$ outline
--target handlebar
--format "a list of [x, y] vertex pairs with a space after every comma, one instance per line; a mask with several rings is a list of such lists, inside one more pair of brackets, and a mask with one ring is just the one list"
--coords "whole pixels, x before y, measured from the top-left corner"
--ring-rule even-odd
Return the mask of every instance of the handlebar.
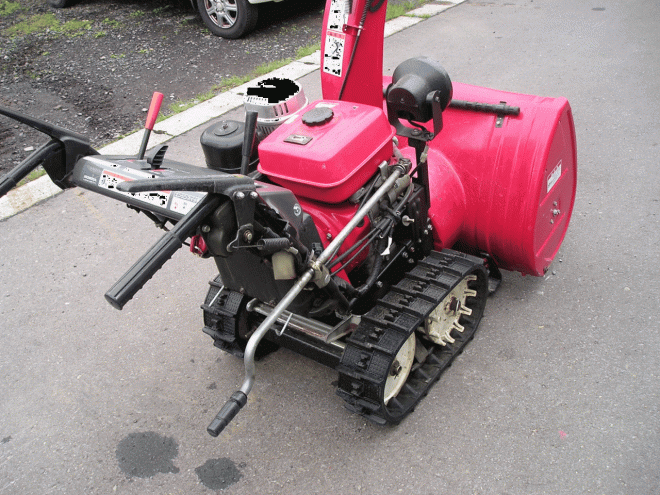
[[197, 203], [170, 231], [165, 233], [106, 293], [104, 298], [114, 307], [120, 310], [173, 255], [176, 251], [182, 247], [183, 243], [202, 221], [207, 216], [217, 208], [222, 200], [220, 196], [209, 194]]
[[54, 154], [59, 153], [63, 149], [62, 144], [55, 140], [51, 141], [43, 145], [17, 166], [5, 175], [0, 178], [0, 197], [5, 195], [33, 170], [39, 166], [42, 162]]

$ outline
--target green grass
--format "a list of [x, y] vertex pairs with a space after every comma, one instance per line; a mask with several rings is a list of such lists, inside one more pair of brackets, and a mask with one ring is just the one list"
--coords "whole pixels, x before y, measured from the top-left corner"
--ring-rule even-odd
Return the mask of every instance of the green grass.
[[91, 29], [91, 21], [83, 20], [74, 20], [61, 24], [54, 14], [48, 13], [46, 14], [34, 15], [18, 23], [3, 30], [2, 34], [11, 38], [17, 36], [21, 36], [48, 31], [59, 32], [69, 37], [78, 36]]
[[17, 2], [6, 1], [2, 1], [0, 4], [0, 16], [6, 16], [16, 12], [22, 10], [21, 5]]
[[419, 7], [425, 3], [427, 3], [426, 0], [409, 0], [399, 4], [389, 4], [387, 8], [386, 20], [390, 20], [397, 17], [404, 15], [409, 11]]
[[[205, 93], [197, 95], [189, 100], [180, 100], [170, 104], [166, 112], [164, 112], [157, 118], [158, 122], [162, 121], [171, 116], [184, 111], [204, 101], [211, 99], [219, 93], [241, 85], [253, 79], [273, 71], [290, 63], [293, 59], [288, 58], [271, 62], [260, 65], [247, 74], [242, 76], [234, 76], [224, 79], [210, 90]], [[319, 45], [315, 44], [299, 49], [296, 56], [298, 58], [308, 55], [319, 49]]]
[[60, 27], [60, 24], [56, 17], [51, 13], [46, 13], [48, 14], [35, 15], [14, 25], [7, 28], [2, 33], [10, 37], [30, 34], [45, 31], [49, 29], [56, 30]]
[[308, 56], [320, 49], [320, 43], [316, 43], [316, 44], [309, 45], [305, 47], [302, 47], [297, 50], [295, 58], [298, 59]]
[[86, 31], [91, 30], [91, 21], [85, 20], [72, 20], [67, 22], [61, 26], [61, 31], [66, 35], [70, 37], [73, 36], [80, 36]]
[[102, 22], [102, 24], [111, 28], [117, 28], [121, 27], [121, 22], [117, 20], [113, 19], [105, 18]]
[[46, 174], [46, 171], [40, 166], [34, 170], [32, 171], [18, 183], [16, 187], [19, 187], [37, 179], [42, 176]]

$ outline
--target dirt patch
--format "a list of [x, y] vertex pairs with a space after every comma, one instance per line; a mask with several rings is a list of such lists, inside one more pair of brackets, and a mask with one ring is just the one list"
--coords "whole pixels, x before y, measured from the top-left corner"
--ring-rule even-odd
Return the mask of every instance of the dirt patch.
[[[45, 0], [0, 0], [0, 12], [12, 12], [0, 16], [0, 104], [86, 135], [97, 148], [141, 126], [153, 92], [160, 91], [165, 95], [163, 108], [178, 101], [188, 101], [228, 78], [248, 74], [258, 66], [276, 60], [295, 57], [299, 49], [319, 42], [324, 0], [292, 0], [278, 4], [264, 4], [260, 11], [260, 20], [256, 31], [242, 40], [226, 40], [211, 35], [187, 0], [83, 0], [68, 9], [51, 9]], [[29, 149], [46, 140], [41, 134], [0, 116], [0, 174], [19, 163], [29, 154]], [[47, 26], [29, 34], [22, 34], [17, 25], [24, 30], [37, 23]], [[2, 9], [17, 4], [21, 8]]]
[[[232, 77], [244, 76], [263, 64], [296, 56], [299, 49], [319, 43], [325, 0], [287, 0], [281, 3], [260, 4], [257, 30], [241, 40], [227, 40], [211, 35], [188, 0], [81, 0], [68, 9], [52, 9], [45, 0], [0, 0], [0, 104], [87, 136], [94, 147], [98, 148], [142, 126], [153, 92], [158, 91], [165, 95], [162, 113], [167, 114], [169, 105], [182, 101], [189, 101]], [[0, 116], [0, 175], [19, 163], [46, 138], [38, 132]], [[416, 5], [426, 0], [389, 0], [390, 4]]]

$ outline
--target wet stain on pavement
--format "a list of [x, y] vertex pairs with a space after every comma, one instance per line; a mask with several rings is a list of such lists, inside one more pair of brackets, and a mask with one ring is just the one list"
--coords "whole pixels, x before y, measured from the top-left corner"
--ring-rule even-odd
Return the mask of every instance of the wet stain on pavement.
[[3, 444], [7, 443], [13, 438], [10, 436], [6, 436], [8, 437], [3, 438], [1, 442]]
[[173, 460], [178, 454], [178, 444], [173, 438], [163, 436], [154, 432], [141, 432], [130, 434], [119, 443], [116, 452], [120, 470], [130, 477], [149, 478], [158, 473], [178, 473], [180, 469], [173, 465]]
[[222, 490], [238, 482], [243, 476], [241, 472], [232, 460], [224, 457], [219, 459], [210, 459], [203, 465], [195, 469], [195, 471], [201, 483], [206, 487], [212, 490]]

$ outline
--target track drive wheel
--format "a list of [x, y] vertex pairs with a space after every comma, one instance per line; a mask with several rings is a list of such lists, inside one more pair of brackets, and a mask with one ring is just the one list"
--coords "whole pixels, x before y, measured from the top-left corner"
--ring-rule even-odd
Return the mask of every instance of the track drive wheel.
[[488, 275], [481, 259], [444, 249], [441, 253], [433, 252], [424, 259], [383, 297], [363, 318], [359, 326], [349, 338], [338, 370], [340, 374], [338, 393], [347, 403], [348, 408], [379, 424], [399, 423], [427, 393], [432, 385], [473, 337], [483, 314], [488, 292]]

